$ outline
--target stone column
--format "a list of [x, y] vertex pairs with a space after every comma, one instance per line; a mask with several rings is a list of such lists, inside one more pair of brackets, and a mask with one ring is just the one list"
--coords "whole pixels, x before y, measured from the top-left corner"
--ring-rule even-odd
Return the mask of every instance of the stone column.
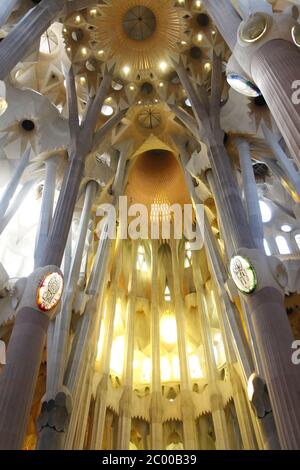
[[26, 167], [28, 166], [31, 150], [29, 147], [24, 153], [18, 163], [13, 175], [6, 188], [2, 196], [0, 203], [0, 220], [3, 219], [9, 206], [10, 202], [14, 195], [20, 182], [22, 176]]
[[213, 20], [215, 24], [218, 28], [220, 33], [223, 37], [231, 49], [233, 50], [237, 40], [237, 33], [241, 20], [241, 19], [237, 12], [233, 6], [231, 0], [204, 0], [204, 4], [206, 9]]
[[90, 405], [92, 393], [93, 377], [94, 372], [93, 367], [88, 375], [87, 380], [84, 386], [84, 390], [82, 394], [82, 399], [80, 405], [80, 412], [77, 424], [76, 437], [75, 435], [74, 441], [73, 450], [83, 450], [84, 446], [87, 428], [87, 424]]
[[299, 100], [292, 99], [295, 91], [294, 83], [299, 79], [300, 73], [300, 53], [296, 46], [286, 40], [280, 39], [274, 39], [262, 45], [254, 54], [251, 64], [251, 72], [256, 84], [261, 91], [267, 103], [281, 133], [286, 142], [293, 157], [300, 169], [300, 104]]
[[[244, 447], [251, 449], [255, 448], [256, 444], [253, 439], [250, 421], [246, 420], [246, 415], [245, 405], [250, 414], [259, 447], [269, 449], [273, 447], [268, 444], [275, 442], [276, 430], [274, 426], [265, 426], [264, 420], [257, 420], [251, 407], [249, 402], [245, 396], [245, 390], [247, 390], [248, 381], [254, 370], [254, 366], [250, 350], [244, 334], [242, 325], [238, 321], [239, 315], [234, 304], [230, 300], [228, 292], [225, 287], [227, 280], [227, 273], [223, 264], [219, 250], [208, 219], [205, 213], [204, 220], [204, 242], [207, 255], [210, 262], [211, 271], [218, 289], [219, 295], [224, 307], [224, 314], [220, 316], [226, 335], [223, 337], [228, 338], [228, 344], [231, 343], [239, 363], [240, 377], [237, 376], [236, 369], [229, 364], [233, 378], [234, 397], [238, 419], [240, 424]], [[185, 145], [180, 145], [181, 158], [188, 188], [194, 205], [200, 204], [191, 176], [186, 168], [189, 159]], [[230, 355], [232, 364], [235, 360]], [[278, 441], [277, 443], [274, 448], [278, 448]], [[232, 347], [227, 352], [231, 353]], [[244, 388], [241, 389], [242, 383]]]
[[55, 327], [53, 341], [52, 356], [48, 365], [51, 375], [49, 375], [48, 392], [53, 391], [58, 391], [62, 385], [66, 362], [66, 355], [68, 347], [69, 337], [69, 333], [71, 318], [73, 302], [76, 291], [76, 287], [79, 277], [80, 269], [87, 233], [89, 221], [90, 221], [92, 205], [96, 196], [98, 185], [96, 181], [91, 180], [87, 183], [85, 191], [84, 203], [78, 229], [78, 235], [77, 239], [71, 267], [65, 289], [63, 298], [61, 311], [57, 317], [55, 323]]
[[197, 450], [196, 430], [194, 410], [194, 406], [192, 398], [192, 393], [187, 348], [185, 317], [185, 307], [183, 299], [183, 293], [181, 285], [181, 280], [182, 268], [180, 268], [178, 256], [178, 246], [176, 240], [171, 240], [170, 243], [172, 259], [172, 281], [171, 285], [172, 289], [172, 295], [174, 299], [177, 333], [178, 350], [180, 369], [180, 386], [181, 409], [183, 425], [184, 446], [186, 450]]
[[[274, 268], [265, 254], [257, 250], [250, 229], [234, 177], [228, 156], [221, 140], [222, 133], [217, 128], [213, 128], [211, 121], [182, 64], [178, 64], [177, 72], [191, 102], [199, 127], [209, 148], [209, 157], [221, 203], [221, 216], [223, 220], [227, 218], [231, 233], [235, 252], [240, 254], [245, 253], [251, 254], [250, 258], [257, 267], [257, 274], [260, 281], [256, 291], [250, 295], [245, 295], [244, 299], [248, 306], [256, 340], [263, 367], [263, 376], [265, 377], [270, 396], [280, 443], [283, 449], [295, 449], [300, 448], [300, 410], [297, 397], [300, 391], [300, 377], [296, 366], [291, 363], [291, 346], [294, 340], [287, 317], [279, 284], [274, 283], [274, 278], [270, 272]], [[274, 315], [270, 315], [270, 311], [274, 311]], [[261, 263], [254, 263], [259, 259]], [[277, 95], [273, 91], [272, 95]]]
[[242, 176], [244, 194], [248, 218], [248, 220], [253, 238], [258, 249], [263, 249], [264, 230], [263, 225], [259, 201], [256, 182], [254, 173], [249, 144], [247, 141], [240, 139], [236, 139], [236, 143], [239, 153]]
[[32, 188], [38, 181], [37, 179], [31, 179], [25, 183], [15, 196], [12, 202], [8, 208], [5, 215], [1, 221], [0, 219], [0, 235], [1, 235], [11, 220], [19, 209], [22, 203]]
[[[74, 76], [71, 70], [67, 78], [68, 84], [69, 117], [71, 137], [71, 150], [70, 163], [65, 176], [45, 249], [41, 261], [41, 266], [60, 266], [62, 261], [79, 189], [85, 166], [85, 157], [92, 148], [94, 133], [98, 117], [98, 110], [102, 105], [111, 83], [113, 69], [106, 68], [103, 79], [95, 97], [91, 97], [84, 122], [79, 125]], [[23, 402], [32, 403], [35, 382], [38, 372], [45, 339], [45, 335], [50, 320], [47, 316], [48, 322], [46, 329], [37, 328], [36, 334], [40, 336], [33, 344], [27, 334], [22, 335], [22, 327], [27, 332], [21, 316], [17, 316], [14, 327], [18, 333], [18, 348], [8, 348], [8, 361], [14, 370], [14, 381], [9, 374], [1, 374], [0, 391], [0, 434], [2, 429], [6, 429], [6, 436], [10, 435], [10, 423], [13, 423], [14, 416], [19, 416], [19, 419], [27, 421], [30, 408], [24, 408]], [[22, 442], [24, 429], [20, 427], [19, 435], [15, 435], [15, 443], [1, 435], [1, 444], [3, 449], [9, 448], [18, 449]], [[25, 366], [27, 348], [31, 349], [33, 363], [32, 367], [35, 372], [24, 377], [23, 371]], [[29, 323], [35, 323], [34, 307], [26, 309], [26, 316]], [[9, 410], [5, 410], [7, 404], [1, 390], [6, 390], [8, 395], [16, 401], [11, 402]], [[31, 382], [29, 387], [24, 384], [27, 394], [20, 394], [19, 379]], [[35, 304], [36, 294], [34, 292], [31, 305]], [[28, 413], [24, 417], [23, 413]], [[8, 418], [11, 413], [11, 419]], [[57, 4], [56, 0], [53, 4]]]
[[[60, 272], [58, 268], [54, 266], [46, 266], [35, 271], [27, 278], [24, 292], [18, 309], [17, 316], [18, 320], [15, 324], [8, 346], [7, 353], [6, 364], [0, 375], [1, 403], [0, 424], [0, 449], [7, 450], [20, 449], [22, 446], [32, 402], [31, 397], [33, 396], [44, 344], [44, 342], [49, 320], [55, 313], [55, 309], [47, 313], [40, 310], [36, 302], [37, 290], [41, 280], [49, 272]], [[23, 358], [16, 363], [15, 358]]]
[[45, 248], [46, 243], [48, 236], [49, 231], [52, 220], [53, 212], [54, 200], [56, 185], [56, 176], [58, 161], [58, 156], [47, 158], [45, 165], [45, 177], [43, 189], [42, 202], [41, 206], [39, 223], [37, 232], [36, 241], [36, 245], [34, 257], [35, 259], [35, 268], [40, 266], [42, 254]]
[[[61, 362], [63, 358], [62, 353], [66, 347], [65, 343], [66, 339], [62, 340], [61, 335], [65, 335], [70, 330], [66, 326], [66, 319], [61, 318], [60, 323], [62, 328], [60, 334], [56, 337], [60, 339], [54, 348], [54, 359], [57, 351], [60, 358], [60, 366], [61, 370], [60, 374], [64, 373], [64, 382], [72, 396], [73, 402], [73, 410], [71, 414], [70, 423], [64, 433], [57, 433], [54, 429], [51, 436], [48, 431], [44, 440], [40, 442], [39, 447], [41, 449], [53, 448], [53, 445], [61, 449], [65, 440], [65, 447], [69, 449], [73, 442], [76, 424], [78, 419], [78, 409], [81, 393], [80, 386], [85, 357], [91, 340], [90, 336], [92, 325], [92, 321], [101, 322], [102, 316], [103, 298], [108, 275], [107, 270], [109, 253], [116, 241], [109, 240], [110, 229], [112, 224], [112, 214], [109, 214], [103, 228], [100, 238], [96, 256], [86, 291], [86, 294], [90, 297], [85, 308], [82, 322], [73, 344], [68, 363]], [[113, 187], [113, 206], [118, 209], [119, 196], [123, 190], [126, 179], [126, 164], [128, 156], [129, 147], [128, 143], [122, 147], [118, 164], [118, 168]], [[55, 389], [55, 381], [57, 382], [58, 371], [53, 370], [51, 374], [52, 378], [52, 385], [48, 385], [49, 390]], [[80, 268], [81, 258], [78, 254], [74, 256], [73, 266], [77, 265], [76, 269]], [[96, 347], [90, 345], [92, 349], [92, 364], [96, 359]], [[72, 303], [66, 302], [66, 309], [71, 308]], [[72, 269], [70, 279], [74, 278]], [[86, 212], [85, 210], [82, 217], [86, 218]], [[68, 322], [70, 322], [70, 313], [68, 316]], [[93, 331], [98, 331], [97, 325]], [[74, 289], [69, 292], [73, 295]], [[121, 166], [122, 171], [118, 170]], [[82, 246], [81, 243], [77, 246]]]
[[121, 252], [121, 243], [118, 239], [114, 261], [114, 266], [112, 274], [111, 285], [107, 293], [106, 310], [105, 335], [102, 350], [102, 355], [100, 359], [100, 372], [101, 376], [97, 391], [97, 402], [95, 412], [91, 442], [91, 450], [101, 450], [102, 446], [104, 431], [105, 420], [107, 405], [108, 384], [110, 379], [110, 370], [111, 352], [113, 341], [115, 317], [118, 293], [118, 285], [121, 272], [122, 264], [120, 260]]
[[264, 123], [261, 125], [263, 132], [264, 136], [267, 143], [272, 151], [280, 166], [284, 171], [289, 181], [293, 186], [293, 187], [300, 198], [300, 174], [296, 169], [294, 163], [286, 154], [280, 145], [276, 137], [267, 127]]
[[206, 300], [206, 295], [204, 287], [202, 283], [202, 278], [199, 260], [199, 253], [193, 252], [192, 257], [192, 266], [194, 283], [196, 288], [197, 303], [198, 307], [198, 312], [200, 319], [202, 338], [205, 360], [206, 371], [207, 375], [211, 409], [216, 439], [216, 450], [230, 450], [230, 444], [222, 396], [218, 388], [218, 377], [212, 342], [210, 327], [208, 316]]
[[162, 394], [161, 376], [160, 357], [160, 326], [159, 303], [158, 261], [158, 252], [159, 244], [157, 240], [152, 240], [152, 270], [151, 293], [151, 339], [152, 361], [152, 371], [151, 380], [152, 388], [150, 414], [151, 418], [150, 428], [151, 436], [151, 450], [162, 450], [163, 446], [163, 428], [162, 417], [163, 413]]
[[123, 384], [123, 393], [119, 405], [119, 414], [117, 446], [118, 450], [128, 450], [129, 448], [131, 428], [131, 407], [133, 388], [133, 370], [134, 348], [134, 330], [136, 300], [137, 286], [137, 270], [136, 266], [137, 254], [137, 241], [132, 240], [131, 255], [131, 260], [132, 270], [130, 274], [128, 289], [127, 312], [127, 318], [125, 340], [125, 344]]
[[[287, 15], [273, 15], [275, 27], [269, 31], [270, 36], [262, 39], [262, 45], [257, 42], [233, 48], [238, 41], [237, 32], [239, 27], [238, 17], [234, 17], [233, 9], [230, 0], [215, 1], [211, 0], [205, 0], [205, 4], [215, 23], [229, 46], [234, 52], [235, 57], [241, 66], [254, 81], [262, 93], [265, 99], [281, 133], [285, 140], [298, 167], [300, 167], [300, 156], [299, 152], [300, 144], [300, 103], [297, 95], [293, 100], [294, 91], [298, 89], [297, 82], [300, 72], [300, 51], [291, 41], [292, 18]], [[249, 12], [253, 13], [256, 9], [249, 6]]]
[[42, 0], [40, 3], [30, 10], [28, 12], [5, 38], [1, 43], [0, 48], [0, 80], [4, 80], [9, 74], [19, 61], [23, 59], [25, 55], [29, 52], [31, 47], [36, 43], [52, 22], [64, 8], [64, 0]]
[[221, 217], [222, 209], [222, 205], [221, 198], [216, 185], [214, 176], [211, 170], [208, 170], [205, 175], [208, 183], [208, 185], [214, 198], [215, 203], [217, 211], [218, 222], [220, 225], [220, 234], [225, 243], [225, 248], [228, 259], [229, 260], [232, 256], [234, 252], [234, 247], [233, 243], [232, 234], [230, 230], [229, 221], [226, 217]]
[[0, 7], [0, 27], [4, 26], [6, 23], [9, 17], [16, 8], [20, 2], [20, 0], [7, 0], [1, 4]]

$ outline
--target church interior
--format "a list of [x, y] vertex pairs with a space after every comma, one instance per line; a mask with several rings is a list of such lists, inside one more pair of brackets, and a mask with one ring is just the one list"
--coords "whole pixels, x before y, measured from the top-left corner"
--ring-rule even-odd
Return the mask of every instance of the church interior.
[[[0, 450], [194, 450], [300, 450], [300, 0], [0, 0]], [[188, 235], [199, 236], [198, 244]], [[169, 233], [159, 230], [169, 225]]]

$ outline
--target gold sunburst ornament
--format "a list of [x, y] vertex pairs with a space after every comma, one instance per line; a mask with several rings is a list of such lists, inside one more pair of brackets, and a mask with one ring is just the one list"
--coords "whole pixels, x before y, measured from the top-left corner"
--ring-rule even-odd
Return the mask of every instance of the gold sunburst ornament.
[[116, 59], [117, 65], [125, 75], [132, 73], [141, 73], [146, 70], [152, 70], [159, 67], [163, 70], [170, 52], [175, 51], [177, 45], [185, 36], [186, 27], [185, 10], [174, 6], [174, 0], [162, 0], [158, 1], [148, 0], [109, 0], [106, 6], [101, 7], [101, 15], [97, 19], [97, 26], [98, 40], [108, 57]]
[[134, 74], [143, 74], [147, 71], [165, 71], [170, 54], [178, 49], [178, 43], [186, 38], [187, 22], [187, 12], [183, 9], [174, 5], [174, 0], [106, 0], [106, 4], [90, 9], [83, 10], [78, 14], [69, 16], [65, 21], [64, 31], [67, 50], [72, 56], [76, 63], [92, 58], [102, 61], [116, 61], [116, 72], [122, 76], [134, 78]]

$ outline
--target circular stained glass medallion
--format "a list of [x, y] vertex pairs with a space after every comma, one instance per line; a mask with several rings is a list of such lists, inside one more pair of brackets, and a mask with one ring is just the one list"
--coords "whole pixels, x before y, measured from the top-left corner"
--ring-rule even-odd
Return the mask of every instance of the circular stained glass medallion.
[[256, 85], [246, 78], [238, 74], [233, 73], [229, 73], [227, 76], [227, 80], [229, 85], [237, 92], [249, 97], [254, 98], [258, 97], [262, 94], [261, 93], [259, 89]]
[[61, 274], [57, 272], [47, 273], [41, 281], [37, 290], [37, 304], [40, 310], [47, 312], [51, 310], [56, 307], [60, 300], [63, 290], [63, 278]]
[[233, 280], [236, 286], [242, 293], [246, 294], [250, 294], [254, 292], [257, 286], [257, 276], [255, 270], [251, 265], [248, 259], [244, 257], [240, 256], [235, 256], [231, 259], [230, 266], [230, 272]]

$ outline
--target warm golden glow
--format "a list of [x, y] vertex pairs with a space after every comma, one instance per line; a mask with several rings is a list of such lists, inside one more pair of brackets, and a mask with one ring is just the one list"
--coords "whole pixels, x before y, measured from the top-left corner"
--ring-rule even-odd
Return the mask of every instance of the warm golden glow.
[[116, 374], [118, 376], [122, 376], [123, 370], [124, 359], [125, 347], [125, 337], [123, 336], [118, 336], [114, 341], [112, 346], [111, 355], [110, 367], [112, 372]]
[[169, 345], [176, 344], [177, 340], [177, 326], [175, 316], [169, 313], [167, 313], [162, 316], [160, 323], [160, 332], [161, 338], [163, 342]]

